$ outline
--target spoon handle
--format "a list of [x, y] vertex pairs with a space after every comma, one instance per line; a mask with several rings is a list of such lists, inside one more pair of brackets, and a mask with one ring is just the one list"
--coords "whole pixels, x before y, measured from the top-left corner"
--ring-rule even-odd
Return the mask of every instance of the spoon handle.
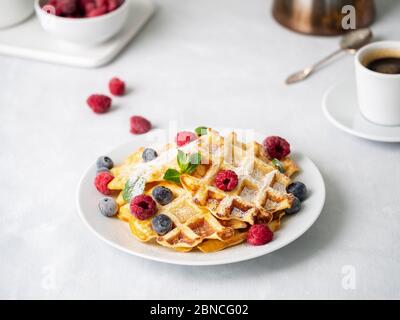
[[344, 51], [347, 51], [344, 49], [340, 48], [326, 57], [314, 64], [306, 68], [291, 75], [286, 79], [285, 83], [288, 84], [292, 84], [301, 81], [305, 79], [312, 73], [317, 69], [331, 60]]

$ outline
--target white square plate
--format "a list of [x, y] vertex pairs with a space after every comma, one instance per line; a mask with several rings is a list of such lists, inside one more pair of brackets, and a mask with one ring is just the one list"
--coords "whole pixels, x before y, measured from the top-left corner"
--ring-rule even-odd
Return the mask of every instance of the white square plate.
[[118, 55], [121, 51], [139, 31], [149, 19], [152, 15], [155, 9], [154, 4], [149, 0], [131, 0], [130, 12], [126, 24], [119, 34], [106, 42], [96, 46], [81, 46], [61, 41], [56, 38], [42, 29], [37, 18], [33, 16], [28, 20], [16, 26], [6, 29], [0, 30], [0, 54], [13, 56], [37, 60], [45, 62], [61, 64], [79, 67], [97, 67], [108, 63]]

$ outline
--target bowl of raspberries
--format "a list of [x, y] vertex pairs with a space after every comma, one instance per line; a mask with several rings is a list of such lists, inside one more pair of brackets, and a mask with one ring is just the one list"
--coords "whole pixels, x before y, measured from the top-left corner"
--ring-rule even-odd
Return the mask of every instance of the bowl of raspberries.
[[88, 46], [100, 44], [117, 35], [124, 25], [128, 16], [129, 10], [129, 0], [35, 0], [35, 9], [39, 20], [44, 30], [50, 33], [59, 39], [78, 44]]

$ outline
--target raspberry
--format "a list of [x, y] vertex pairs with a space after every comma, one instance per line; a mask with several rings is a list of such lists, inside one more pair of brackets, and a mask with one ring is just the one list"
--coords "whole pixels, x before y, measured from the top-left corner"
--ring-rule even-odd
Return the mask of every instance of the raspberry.
[[86, 17], [95, 17], [103, 15], [107, 13], [108, 11], [107, 6], [104, 5], [104, 6], [97, 7], [93, 9], [88, 12], [86, 12]]
[[252, 245], [256, 246], [261, 245], [263, 245], [269, 242], [273, 239], [273, 232], [266, 225], [260, 224], [256, 224], [251, 226], [248, 232], [247, 237], [247, 242]]
[[153, 216], [156, 212], [156, 204], [154, 200], [150, 196], [146, 195], [139, 195], [131, 199], [130, 205], [130, 209], [132, 214], [137, 218], [141, 220], [145, 220], [148, 219]]
[[95, 4], [92, 2], [88, 2], [84, 4], [84, 9], [85, 15], [96, 8]]
[[116, 9], [121, 5], [123, 1], [119, 0], [109, 0], [108, 3], [108, 11], [110, 12]]
[[215, 179], [215, 185], [220, 189], [224, 191], [232, 191], [238, 184], [238, 177], [236, 173], [234, 171], [230, 170], [223, 170], [218, 172]]
[[94, 0], [78, 0], [77, 3], [77, 13], [82, 16], [82, 15], [85, 16], [88, 12], [96, 7]]
[[94, 181], [96, 189], [101, 193], [105, 195], [110, 195], [112, 191], [108, 188], [108, 183], [114, 179], [114, 176], [108, 172], [107, 171], [103, 171], [103, 172], [98, 173]]
[[108, 111], [110, 109], [112, 101], [110, 97], [104, 95], [98, 94], [93, 94], [87, 99], [87, 103], [92, 110], [96, 113], [104, 113]]
[[271, 136], [266, 138], [263, 142], [264, 149], [267, 154], [268, 154], [270, 158], [275, 158], [279, 160], [283, 159], [285, 157], [289, 154], [290, 154], [290, 144], [284, 139], [280, 137], [276, 136]]
[[125, 94], [125, 85], [124, 81], [123, 81], [118, 78], [115, 77], [111, 79], [109, 83], [109, 89], [111, 93], [112, 94], [116, 96], [121, 96]]
[[67, 15], [72, 15], [76, 12], [77, 6], [76, 0], [59, 0], [59, 4], [61, 8], [62, 12], [62, 14]]
[[178, 147], [181, 147], [197, 139], [197, 135], [195, 133], [186, 131], [181, 131], [180, 133], [179, 131], [176, 137], [176, 143]]
[[60, 16], [62, 15], [62, 8], [60, 4], [57, 0], [51, 0], [41, 8], [43, 10], [48, 13], [53, 15]]
[[144, 118], [140, 116], [132, 116], [130, 119], [130, 132], [134, 134], [143, 134], [148, 132], [151, 128], [152, 127], [151, 122]]
[[95, 3], [97, 7], [101, 7], [102, 6], [107, 5], [108, 0], [94, 0]]
[[91, 3], [95, 6], [94, 0], [78, 0], [78, 6], [80, 7], [81, 11], [87, 4]]

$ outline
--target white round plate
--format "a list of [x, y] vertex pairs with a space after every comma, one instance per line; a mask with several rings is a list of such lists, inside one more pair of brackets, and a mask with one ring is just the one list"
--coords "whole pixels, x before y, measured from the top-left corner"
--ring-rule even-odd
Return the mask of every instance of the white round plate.
[[350, 82], [346, 82], [334, 86], [327, 91], [323, 99], [323, 110], [326, 117], [332, 124], [342, 130], [355, 136], [370, 140], [384, 142], [400, 142], [400, 126], [384, 126], [375, 124], [363, 117], [359, 110], [356, 92], [355, 84]]
[[[77, 192], [77, 204], [80, 216], [89, 229], [101, 239], [112, 246], [130, 254], [157, 261], [182, 265], [212, 265], [225, 264], [247, 260], [261, 256], [283, 247], [295, 240], [311, 227], [322, 211], [325, 199], [325, 187], [323, 179], [318, 169], [310, 159], [299, 153], [294, 152], [291, 157], [297, 162], [301, 169], [295, 180], [305, 182], [309, 192], [308, 197], [303, 203], [302, 210], [297, 214], [283, 219], [281, 230], [275, 232], [273, 241], [263, 246], [252, 246], [245, 243], [237, 245], [215, 253], [204, 253], [197, 251], [182, 253], [154, 244], [139, 242], [130, 232], [128, 224], [116, 219], [103, 217], [98, 211], [97, 203], [102, 196], [96, 189], [93, 184], [96, 173], [96, 166], [94, 162], [84, 174], [79, 184]], [[146, 138], [139, 136], [128, 143], [119, 146], [107, 154], [117, 164], [122, 162], [128, 155], [141, 146], [146, 146]], [[261, 142], [264, 136], [256, 135], [257, 140]]]

